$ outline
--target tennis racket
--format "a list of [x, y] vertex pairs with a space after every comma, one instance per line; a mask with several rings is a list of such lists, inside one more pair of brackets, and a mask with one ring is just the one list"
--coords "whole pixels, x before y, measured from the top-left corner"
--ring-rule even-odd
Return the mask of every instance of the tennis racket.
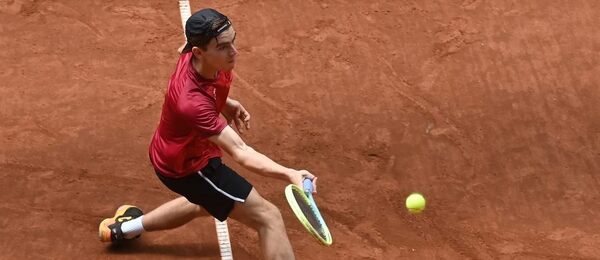
[[305, 179], [303, 182], [303, 189], [293, 184], [289, 184], [285, 189], [285, 196], [293, 212], [302, 225], [306, 228], [306, 230], [322, 244], [328, 246], [333, 242], [331, 234], [322, 216], [312, 195], [313, 187], [312, 179]]

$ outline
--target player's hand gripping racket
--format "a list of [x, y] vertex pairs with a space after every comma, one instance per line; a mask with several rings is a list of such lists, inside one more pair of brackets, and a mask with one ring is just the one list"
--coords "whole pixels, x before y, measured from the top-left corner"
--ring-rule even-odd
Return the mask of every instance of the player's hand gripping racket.
[[331, 245], [333, 241], [329, 230], [322, 216], [312, 195], [313, 187], [311, 179], [304, 179], [302, 188], [294, 184], [289, 184], [285, 189], [285, 194], [287, 201], [295, 215], [301, 223], [308, 231], [315, 238], [324, 245]]

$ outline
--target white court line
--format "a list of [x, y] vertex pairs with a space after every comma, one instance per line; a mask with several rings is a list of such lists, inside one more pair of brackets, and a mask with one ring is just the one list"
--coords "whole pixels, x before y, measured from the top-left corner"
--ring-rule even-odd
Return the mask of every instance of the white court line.
[[227, 224], [227, 220], [220, 222], [219, 220], [215, 219], [216, 230], [218, 239], [221, 257], [222, 260], [233, 260], [231, 244], [230, 243], [228, 228]]
[[179, 0], [179, 6], [181, 19], [183, 31], [185, 37], [185, 26], [186, 22], [191, 15], [191, 11], [190, 2], [187, 0]]
[[[227, 223], [226, 221], [222, 222], [216, 219], [215, 220], [216, 230], [220, 249], [221, 259], [224, 260], [233, 260], [232, 252], [229, 235]], [[191, 15], [191, 9], [190, 5], [189, 0], [179, 0], [179, 6], [180, 14], [184, 36], [185, 38], [185, 25], [187, 20]]]

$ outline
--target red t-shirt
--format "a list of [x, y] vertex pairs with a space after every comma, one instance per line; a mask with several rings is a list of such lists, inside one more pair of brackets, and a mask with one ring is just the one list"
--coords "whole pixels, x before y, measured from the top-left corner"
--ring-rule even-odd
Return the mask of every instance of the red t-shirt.
[[209, 159], [222, 156], [220, 148], [206, 138], [220, 133], [227, 125], [226, 120], [219, 116], [227, 98], [232, 78], [231, 72], [218, 72], [216, 78], [212, 80], [201, 77], [195, 70], [192, 64], [192, 52], [181, 55], [178, 61], [176, 70], [171, 76], [162, 109], [160, 122], [156, 130], [149, 148], [149, 154], [152, 165], [164, 175], [168, 177], [180, 178], [195, 172], [206, 166]]

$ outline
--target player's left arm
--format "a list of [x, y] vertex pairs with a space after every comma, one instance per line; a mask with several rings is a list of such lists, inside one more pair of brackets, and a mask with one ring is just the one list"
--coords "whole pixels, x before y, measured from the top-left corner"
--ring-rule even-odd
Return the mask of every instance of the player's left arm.
[[249, 131], [250, 127], [250, 119], [251, 117], [249, 113], [239, 101], [233, 99], [228, 97], [226, 101], [225, 107], [223, 108], [222, 113], [228, 121], [228, 124], [235, 123], [236, 128], [243, 134], [244, 128]]

